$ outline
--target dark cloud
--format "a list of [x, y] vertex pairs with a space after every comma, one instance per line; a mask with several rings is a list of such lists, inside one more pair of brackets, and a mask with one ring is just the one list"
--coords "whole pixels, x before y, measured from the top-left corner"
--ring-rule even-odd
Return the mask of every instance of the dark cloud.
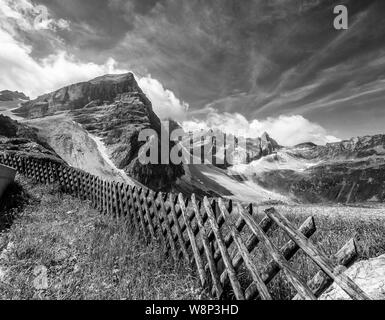
[[[385, 119], [382, 94], [377, 90], [385, 76], [385, 41], [385, 2], [381, 0], [356, 1], [278, 0], [129, 0], [39, 0], [58, 18], [68, 19], [71, 23], [71, 31], [64, 30], [59, 32], [68, 50], [80, 58], [100, 62], [112, 55], [121, 66], [143, 74], [150, 73], [187, 102], [193, 111], [208, 105], [221, 111], [240, 112], [249, 117], [264, 117], [282, 114], [304, 114], [312, 120], [318, 122], [343, 136], [353, 135], [358, 122], [369, 134], [380, 127], [379, 121]], [[349, 8], [349, 31], [338, 31], [333, 28], [333, 6], [343, 3]], [[331, 111], [336, 116], [329, 122]], [[46, 52], [49, 48], [39, 50]]]

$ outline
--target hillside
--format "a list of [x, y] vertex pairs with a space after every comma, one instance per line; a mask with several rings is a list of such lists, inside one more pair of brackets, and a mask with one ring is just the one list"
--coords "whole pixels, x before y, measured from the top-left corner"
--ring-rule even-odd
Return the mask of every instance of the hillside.
[[37, 131], [27, 126], [0, 114], [0, 152], [13, 153], [20, 155], [30, 156], [34, 157], [45, 158], [61, 162], [63, 161], [56, 153], [49, 144], [48, 144], [38, 136]]

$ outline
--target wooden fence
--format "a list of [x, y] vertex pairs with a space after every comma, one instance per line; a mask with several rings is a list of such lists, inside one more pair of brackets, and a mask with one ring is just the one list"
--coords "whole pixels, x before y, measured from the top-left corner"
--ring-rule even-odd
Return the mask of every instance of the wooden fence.
[[[326, 257], [309, 239], [316, 231], [315, 221], [311, 216], [297, 229], [282, 215], [273, 208], [265, 211], [263, 219], [258, 223], [253, 213], [253, 206], [244, 207], [229, 200], [205, 198], [199, 202], [194, 195], [187, 199], [183, 195], [165, 194], [151, 190], [103, 180], [90, 174], [55, 161], [21, 156], [9, 153], [0, 155], [0, 163], [13, 167], [20, 173], [45, 184], [58, 183], [64, 191], [85, 200], [89, 200], [93, 206], [102, 213], [124, 218], [145, 241], [159, 241], [166, 255], [177, 261], [182, 260], [195, 267], [198, 276], [203, 287], [207, 288], [214, 297], [221, 299], [233, 296], [237, 299], [273, 299], [267, 285], [281, 272], [297, 293], [294, 299], [317, 299], [334, 281], [353, 299], [369, 299], [367, 295], [349, 278], [342, 272], [358, 258], [356, 240], [352, 239], [331, 258]], [[301, 249], [319, 268], [319, 272], [306, 284], [293, 268], [289, 261]], [[288, 237], [288, 242], [279, 248], [268, 235], [269, 230], [284, 232]], [[256, 262], [256, 250], [265, 250], [270, 257], [263, 266]]]

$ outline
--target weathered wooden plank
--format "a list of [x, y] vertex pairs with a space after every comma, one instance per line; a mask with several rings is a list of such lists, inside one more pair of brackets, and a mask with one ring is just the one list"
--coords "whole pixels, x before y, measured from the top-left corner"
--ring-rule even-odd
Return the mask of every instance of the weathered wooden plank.
[[124, 211], [125, 213], [126, 219], [128, 222], [130, 226], [130, 227], [135, 228], [136, 226], [134, 225], [133, 216], [131, 212], [131, 208], [129, 195], [127, 189], [128, 191], [129, 187], [128, 185], [124, 185], [123, 190], [123, 195], [125, 203]]
[[[248, 252], [250, 252], [258, 245], [259, 241], [257, 237], [253, 234], [251, 235], [250, 235], [246, 242], [246, 247]], [[265, 233], [272, 227], [273, 223], [273, 222], [270, 218], [266, 217], [264, 217], [259, 224], [261, 228]], [[235, 256], [232, 261], [232, 263], [235, 269], [238, 270], [243, 262], [243, 258], [241, 254], [238, 252]], [[227, 284], [229, 280], [228, 279], [227, 272], [228, 271], [224, 270], [220, 277], [220, 280], [223, 285]], [[233, 238], [231, 234], [230, 234], [228, 238], [229, 240], [231, 236], [231, 241], [228, 241], [229, 244], [226, 246], [229, 247], [233, 240]], [[239, 232], [240, 228], [235, 229]], [[241, 217], [240, 220], [244, 221]]]
[[178, 258], [175, 244], [173, 234], [171, 229], [169, 220], [167, 216], [167, 212], [164, 201], [163, 196], [164, 195], [160, 192], [158, 196], [160, 203], [160, 210], [161, 216], [163, 219], [164, 224], [166, 228], [170, 246], [171, 250], [171, 253], [174, 260], [177, 261]]
[[[152, 190], [151, 192], [147, 198], [149, 205], [150, 213], [159, 218], [159, 220], [163, 227], [164, 218], [163, 220], [163, 214], [160, 214], [161, 210], [161, 205], [159, 200], [158, 199], [159, 197], [157, 192], [155, 196], [156, 197], [151, 198], [150, 195], [155, 193]], [[177, 234], [172, 232], [172, 236], [174, 240], [174, 244], [178, 242], [178, 238]], [[172, 219], [168, 221], [171, 231], [174, 224], [174, 220]], [[164, 228], [162, 228], [164, 237], [168, 240], [167, 230]], [[167, 215], [171, 213], [171, 211], [170, 206], [166, 207], [166, 211]], [[190, 241], [188, 237], [185, 241], [186, 247], [187, 249]], [[178, 204], [178, 211], [177, 216], [179, 213], [179, 218], [181, 214], [181, 212]], [[181, 227], [183, 226], [185, 231], [185, 226], [182, 220]], [[167, 243], [167, 250], [171, 249], [170, 248], [168, 242]], [[155, 201], [155, 206], [153, 205], [153, 201]], [[156, 222], [156, 227], [157, 229], [158, 225]], [[155, 212], [159, 213], [155, 215]], [[182, 230], [181, 228], [182, 232], [183, 234], [183, 228]], [[155, 209], [156, 207], [156, 211], [154, 211]]]
[[111, 213], [111, 190], [110, 183], [108, 180], [106, 183], [106, 199], [105, 197], [106, 205], [106, 209], [107, 215], [110, 215]]
[[[133, 192], [133, 188], [130, 186], [128, 186], [128, 191], [129, 199], [131, 210], [132, 220], [133, 218], [134, 225], [138, 233], [142, 232], [139, 230], [142, 230], [141, 229], [139, 225], [139, 221], [135, 207], [134, 197]], [[145, 231], [141, 231], [143, 232]]]
[[102, 182], [100, 178], [98, 176], [97, 179], [97, 206], [98, 210], [102, 212], [103, 211], [102, 206]]
[[109, 184], [109, 206], [110, 210], [109, 214], [110, 216], [114, 216], [114, 185], [112, 181], [110, 181]]
[[146, 241], [150, 240], [149, 239], [149, 237], [147, 229], [142, 207], [139, 195], [142, 191], [141, 187], [138, 192], [137, 186], [133, 188], [133, 193], [136, 201], [135, 201], [137, 205], [137, 211], [139, 215], [140, 221], [143, 231], [144, 236]]
[[[358, 256], [358, 253], [354, 238], [346, 243], [334, 256], [334, 258], [341, 267], [345, 270], [355, 261]], [[311, 289], [316, 297], [320, 297], [325, 290], [333, 283], [333, 280], [322, 271], [319, 271], [308, 283], [308, 285]], [[297, 295], [292, 300], [299, 300], [301, 296]]]
[[117, 185], [117, 196], [119, 205], [118, 214], [118, 218], [124, 217], [124, 212], [123, 193], [122, 189], [124, 185], [122, 183], [118, 182]]
[[[161, 213], [160, 213], [156, 204], [155, 199], [153, 192], [154, 191], [150, 191], [149, 196], [151, 203], [154, 215], [155, 225], [156, 223], [161, 243], [163, 244], [166, 255], [168, 251], [169, 246], [171, 249], [171, 245], [167, 243], [167, 231], [165, 231], [162, 225], [161, 218], [160, 220]], [[166, 232], [166, 236], [165, 238], [164, 231]]]
[[113, 197], [113, 214], [115, 218], [118, 218], [119, 216], [119, 207], [117, 191], [117, 183], [115, 182], [112, 183]]
[[231, 284], [234, 291], [235, 297], [239, 300], [245, 299], [241, 286], [238, 279], [234, 268], [231, 262], [231, 259], [228, 252], [226, 247], [216, 219], [210, 203], [207, 197], [204, 197], [204, 202], [203, 202], [206, 213], [207, 213], [210, 224], [213, 231], [219, 247], [221, 251], [222, 258], [227, 269]]
[[[262, 269], [261, 276], [266, 285], [279, 273], [280, 269], [280, 265], [274, 261], [276, 260], [272, 260]], [[299, 247], [294, 241], [290, 240], [282, 247], [280, 251], [281, 251], [283, 256], [286, 260], [290, 260], [297, 252], [299, 249]], [[310, 217], [300, 226], [299, 231], [306, 237], [311, 237], [316, 230], [316, 228], [313, 217]], [[257, 289], [255, 284], [253, 281], [245, 291], [246, 299], [250, 299], [254, 298], [257, 293]], [[271, 218], [266, 217], [271, 221]]]
[[288, 280], [302, 297], [307, 300], [315, 300], [316, 298], [310, 289], [300, 278], [295, 272], [292, 267], [267, 236], [260, 227], [249, 215], [245, 214], [244, 210], [240, 204], [238, 204], [238, 208], [239, 214], [243, 217], [253, 233], [257, 236], [259, 240], [268, 250], [273, 259], [279, 264]]
[[185, 244], [185, 240], [181, 231], [181, 230], [178, 218], [175, 211], [175, 200], [174, 196], [171, 192], [169, 195], [169, 200], [171, 211], [172, 218], [173, 218], [177, 236], [178, 236], [179, 244], [183, 255], [185, 259], [188, 264], [190, 263], [190, 258], [187, 252], [187, 250]]
[[86, 199], [90, 201], [92, 202], [90, 203], [93, 203], [92, 198], [93, 200], [92, 196], [92, 192], [91, 194], [92, 188], [92, 182], [91, 178], [92, 178], [91, 174], [87, 173], [86, 174]]
[[371, 300], [363, 291], [360, 287], [341, 271], [341, 269], [333, 265], [335, 264], [310, 241], [295, 229], [287, 219], [273, 208], [272, 208], [265, 211], [267, 215], [279, 225], [288, 235], [292, 240], [296, 242], [307, 255], [330, 277], [354, 300]]
[[108, 214], [109, 209], [108, 208], [108, 183], [107, 181], [103, 181], [103, 212], [104, 214]]
[[200, 235], [204, 250], [208, 263], [214, 288], [216, 292], [218, 300], [222, 297], [224, 292], [221, 284], [219, 280], [219, 276], [217, 271], [216, 266], [207, 235], [203, 220], [201, 216], [200, 210], [196, 201], [195, 194], [191, 195], [191, 201], [197, 222], [198, 228], [198, 232]]
[[[260, 295], [263, 300], [273, 300], [266, 286], [261, 277], [257, 268], [253, 262], [248, 249], [244, 243], [240, 234], [236, 228], [233, 224], [229, 222], [228, 225], [233, 238], [238, 250], [238, 252], [242, 257], [248, 270], [250, 271], [252, 278], [256, 285]], [[222, 199], [218, 199], [218, 203], [221, 214], [229, 221], [231, 220], [230, 214], [228, 212], [224, 204]]]
[[142, 189], [140, 196], [143, 200], [143, 206], [145, 213], [146, 218], [147, 216], [148, 226], [152, 239], [156, 238], [155, 231], [151, 215], [148, 206], [146, 193], [149, 191]]
[[199, 252], [197, 242], [192, 230], [190, 222], [187, 216], [187, 211], [183, 196], [180, 192], [178, 198], [181, 210], [186, 227], [187, 232], [190, 239], [190, 241], [193, 253], [194, 258], [200, 279], [201, 283], [203, 287], [206, 285], [206, 277], [201, 256]]

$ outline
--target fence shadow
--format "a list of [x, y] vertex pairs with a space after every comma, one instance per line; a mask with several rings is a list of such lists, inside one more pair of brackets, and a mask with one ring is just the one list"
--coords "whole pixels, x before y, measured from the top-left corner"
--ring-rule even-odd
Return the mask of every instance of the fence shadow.
[[0, 199], [0, 232], [9, 229], [12, 225], [15, 218], [17, 214], [26, 204], [28, 202], [29, 196], [18, 182], [12, 182], [7, 188], [4, 192], [3, 195]]

